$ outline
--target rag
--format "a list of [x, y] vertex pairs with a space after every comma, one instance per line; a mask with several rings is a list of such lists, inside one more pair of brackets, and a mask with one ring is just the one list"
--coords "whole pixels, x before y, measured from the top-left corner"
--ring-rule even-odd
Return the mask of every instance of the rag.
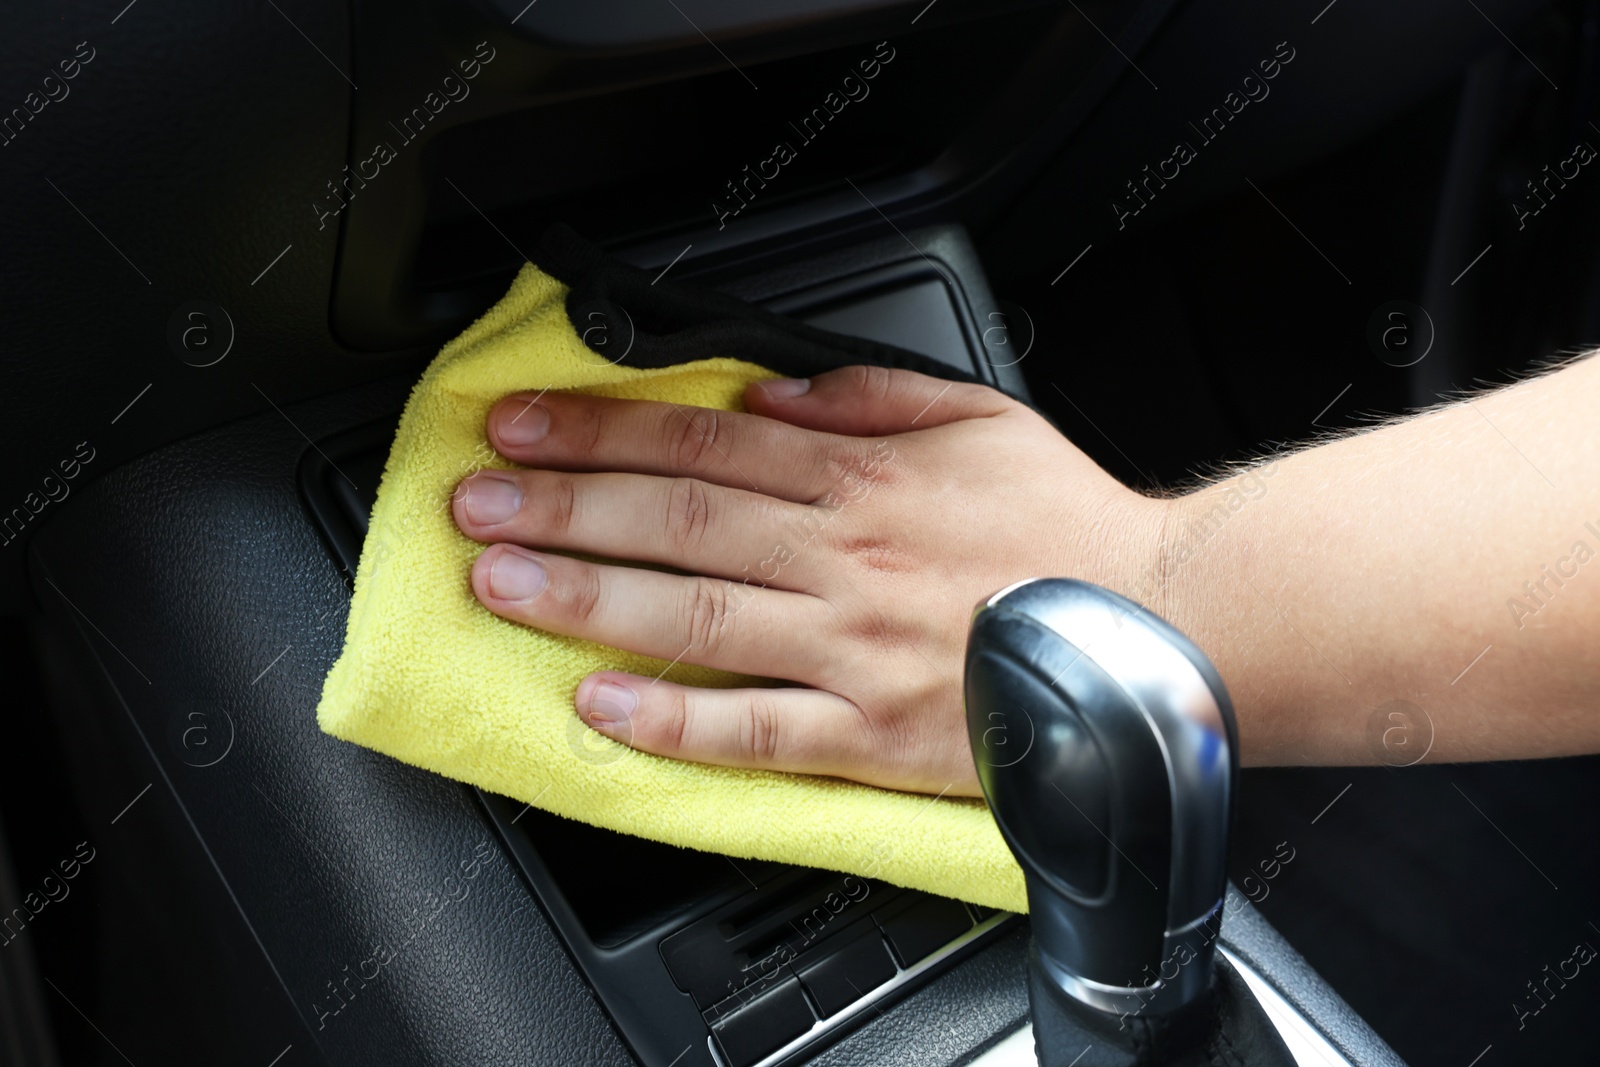
[[316, 715], [324, 732], [439, 774], [571, 819], [683, 847], [850, 873], [1010, 911], [1026, 911], [1024, 880], [983, 800], [902, 793], [832, 778], [690, 763], [638, 752], [590, 730], [574, 713], [574, 689], [587, 674], [609, 668], [705, 688], [760, 684], [756, 680], [680, 662], [675, 664], [522, 625], [492, 614], [473, 597], [467, 575], [483, 547], [457, 530], [449, 502], [461, 479], [481, 468], [514, 468], [485, 439], [485, 418], [496, 401], [513, 392], [555, 390], [738, 411], [746, 385], [781, 374], [806, 375], [853, 362], [880, 363], [963, 377], [905, 350], [824, 332], [768, 313], [727, 295], [680, 283], [655, 285], [641, 272], [610, 260], [568, 230], [555, 229], [541, 243], [539, 266], [524, 264], [504, 298], [438, 353], [410, 394], [386, 464], [361, 553], [342, 653], [326, 678]]

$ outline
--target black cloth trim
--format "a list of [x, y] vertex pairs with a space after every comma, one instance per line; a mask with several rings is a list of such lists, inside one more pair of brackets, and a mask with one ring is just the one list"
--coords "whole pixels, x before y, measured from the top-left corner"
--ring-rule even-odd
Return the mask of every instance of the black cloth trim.
[[866, 364], [910, 370], [951, 381], [988, 384], [972, 373], [897, 346], [826, 331], [768, 311], [733, 296], [693, 284], [663, 279], [655, 282], [643, 271], [612, 258], [559, 222], [545, 231], [534, 258], [538, 267], [570, 287], [565, 303], [569, 319], [588, 347], [602, 357], [627, 366], [660, 368], [721, 355], [744, 359], [790, 377], [805, 378], [850, 364]]

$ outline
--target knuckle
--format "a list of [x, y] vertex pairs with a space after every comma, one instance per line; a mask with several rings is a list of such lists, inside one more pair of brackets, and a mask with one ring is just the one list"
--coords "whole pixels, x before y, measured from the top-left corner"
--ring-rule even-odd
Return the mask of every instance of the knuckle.
[[875, 573], [887, 575], [903, 573], [914, 568], [903, 552], [890, 539], [871, 535], [860, 535], [843, 537], [836, 546], [840, 553], [856, 562], [860, 567]]
[[547, 440], [553, 443], [564, 443], [576, 456], [593, 456], [599, 450], [606, 435], [608, 418], [602, 405], [592, 402], [592, 398], [576, 397], [563, 397], [553, 394], [546, 401], [548, 407], [552, 402], [559, 406], [560, 432], [550, 434]]
[[691, 647], [703, 653], [715, 650], [721, 643], [729, 617], [729, 582], [702, 577], [691, 580], [685, 598], [683, 613], [684, 629]]
[[856, 642], [877, 653], [885, 653], [908, 643], [907, 639], [883, 611], [873, 608], [854, 614], [847, 626], [849, 635]]
[[892, 369], [876, 366], [869, 366], [864, 385], [868, 395], [877, 400], [890, 400], [897, 391], [896, 385], [901, 379]]
[[889, 483], [890, 460], [894, 454], [894, 447], [888, 440], [847, 439], [829, 447], [824, 459], [830, 489], [812, 503], [833, 506], [858, 500]]
[[780, 730], [781, 716], [776, 705], [763, 695], [752, 695], [740, 708], [739, 721], [739, 748], [741, 753], [756, 763], [771, 763], [775, 761], [780, 748]]
[[852, 391], [873, 400], [885, 400], [893, 393], [896, 377], [891, 369], [873, 365], [854, 365], [845, 369], [847, 387]]
[[889, 761], [910, 777], [917, 777], [928, 773], [927, 761], [921, 754], [936, 750], [937, 739], [928, 729], [928, 717], [905, 713], [904, 708], [890, 710], [876, 717], [867, 728], [877, 746], [888, 755]]
[[597, 569], [588, 565], [579, 565], [565, 584], [567, 595], [563, 598], [572, 620], [582, 623], [591, 621], [599, 614], [603, 593], [601, 578]]
[[711, 525], [711, 494], [709, 485], [697, 479], [683, 477], [672, 480], [668, 485], [666, 526], [672, 547], [677, 555], [688, 555], [699, 549], [703, 544]]
[[848, 391], [857, 393], [864, 392], [869, 373], [873, 368], [863, 364], [853, 364], [840, 369], [836, 372], [840, 377]]
[[555, 475], [549, 479], [541, 494], [544, 506], [541, 510], [544, 516], [543, 525], [547, 532], [554, 535], [566, 534], [572, 529], [577, 502], [577, 480], [569, 475]]
[[674, 687], [668, 691], [666, 702], [660, 717], [658, 738], [662, 747], [670, 751], [682, 751], [689, 735], [689, 722], [691, 716], [688, 689]]
[[727, 422], [716, 410], [702, 409], [691, 412], [678, 408], [667, 416], [669, 459], [676, 469], [701, 470], [713, 464], [720, 450], [727, 451], [722, 439], [727, 435]]

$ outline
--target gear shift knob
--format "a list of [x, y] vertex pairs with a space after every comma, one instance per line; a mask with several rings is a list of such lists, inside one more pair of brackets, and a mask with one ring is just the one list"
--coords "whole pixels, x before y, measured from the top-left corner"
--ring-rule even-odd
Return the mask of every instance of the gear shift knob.
[[965, 697], [970, 740], [980, 781], [1000, 830], [1025, 872], [1035, 946], [1033, 983], [1109, 1017], [1171, 1017], [1210, 990], [1217, 932], [1226, 885], [1225, 863], [1237, 780], [1238, 746], [1233, 710], [1221, 679], [1206, 657], [1176, 629], [1124, 597], [1087, 582], [1037, 578], [1002, 590], [980, 606], [973, 617], [965, 664]]

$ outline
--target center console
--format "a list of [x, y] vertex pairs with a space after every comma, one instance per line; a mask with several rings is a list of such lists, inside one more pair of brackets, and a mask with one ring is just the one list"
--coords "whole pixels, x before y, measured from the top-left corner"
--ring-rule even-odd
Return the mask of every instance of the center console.
[[[1107, 38], [1135, 54], [1172, 6], [1171, 0], [906, 4], [864, 2], [720, 4], [699, 29], [674, 22], [671, 4], [626, 3], [628, 33], [580, 3], [396, 0], [352, 5], [351, 20], [348, 161], [315, 180], [317, 232], [338, 257], [294, 305], [309, 326], [251, 337], [253, 368], [366, 363], [366, 383], [291, 403], [276, 388], [243, 390], [258, 413], [174, 438], [77, 489], [28, 546], [32, 588], [49, 617], [48, 653], [75, 780], [100, 852], [120, 921], [104, 924], [105, 955], [156, 969], [170, 953], [194, 1010], [169, 1026], [162, 1049], [221, 1048], [292, 1064], [644, 1067], [850, 1067], [1028, 1061], [1028, 920], [854, 876], [692, 852], [569, 822], [322, 735], [313, 715], [322, 680], [341, 648], [351, 580], [396, 420], [425, 355], [496, 299], [546, 223], [563, 219], [632, 263], [712, 286], [824, 328], [912, 348], [1025, 400], [1029, 329], [994, 300], [965, 229], [944, 220], [989, 214], [1026, 186], [1124, 71]], [[1353, 1067], [1392, 1067], [1394, 1055], [1245, 901], [1230, 893], [1218, 945], [1276, 1024]], [[876, 62], [871, 101], [812, 138], [782, 179], [749, 180], [771, 157], [770, 114], [809, 115], [821, 84]], [[158, 1030], [123, 986], [105, 993], [125, 1031]], [[470, 860], [475, 877], [457, 896], [440, 889]]]
[[[772, 1067], [809, 1062], [973, 954], [1027, 928], [1024, 918], [855, 876], [699, 853], [572, 822], [503, 797], [478, 792], [483, 813], [570, 955], [642, 1067]], [[777, 268], [725, 277], [721, 287], [817, 326], [914, 348], [1027, 400], [1010, 323], [994, 301], [964, 230], [942, 225], [873, 241]], [[1234, 892], [1220, 949], [1293, 1047], [1334, 1067], [1388, 1067], [1399, 1062]], [[300, 481], [307, 506], [334, 558], [353, 573], [393, 424], [386, 421], [320, 440], [302, 459]], [[977, 1063], [1033, 1063], [1033, 1032], [1025, 1017], [991, 1020], [1003, 1037]], [[1009, 942], [1019, 991], [1027, 972], [1013, 936]], [[1263, 972], [1281, 975], [1293, 972], [1294, 988], [1282, 992]], [[357, 491], [343, 475], [359, 471]]]

